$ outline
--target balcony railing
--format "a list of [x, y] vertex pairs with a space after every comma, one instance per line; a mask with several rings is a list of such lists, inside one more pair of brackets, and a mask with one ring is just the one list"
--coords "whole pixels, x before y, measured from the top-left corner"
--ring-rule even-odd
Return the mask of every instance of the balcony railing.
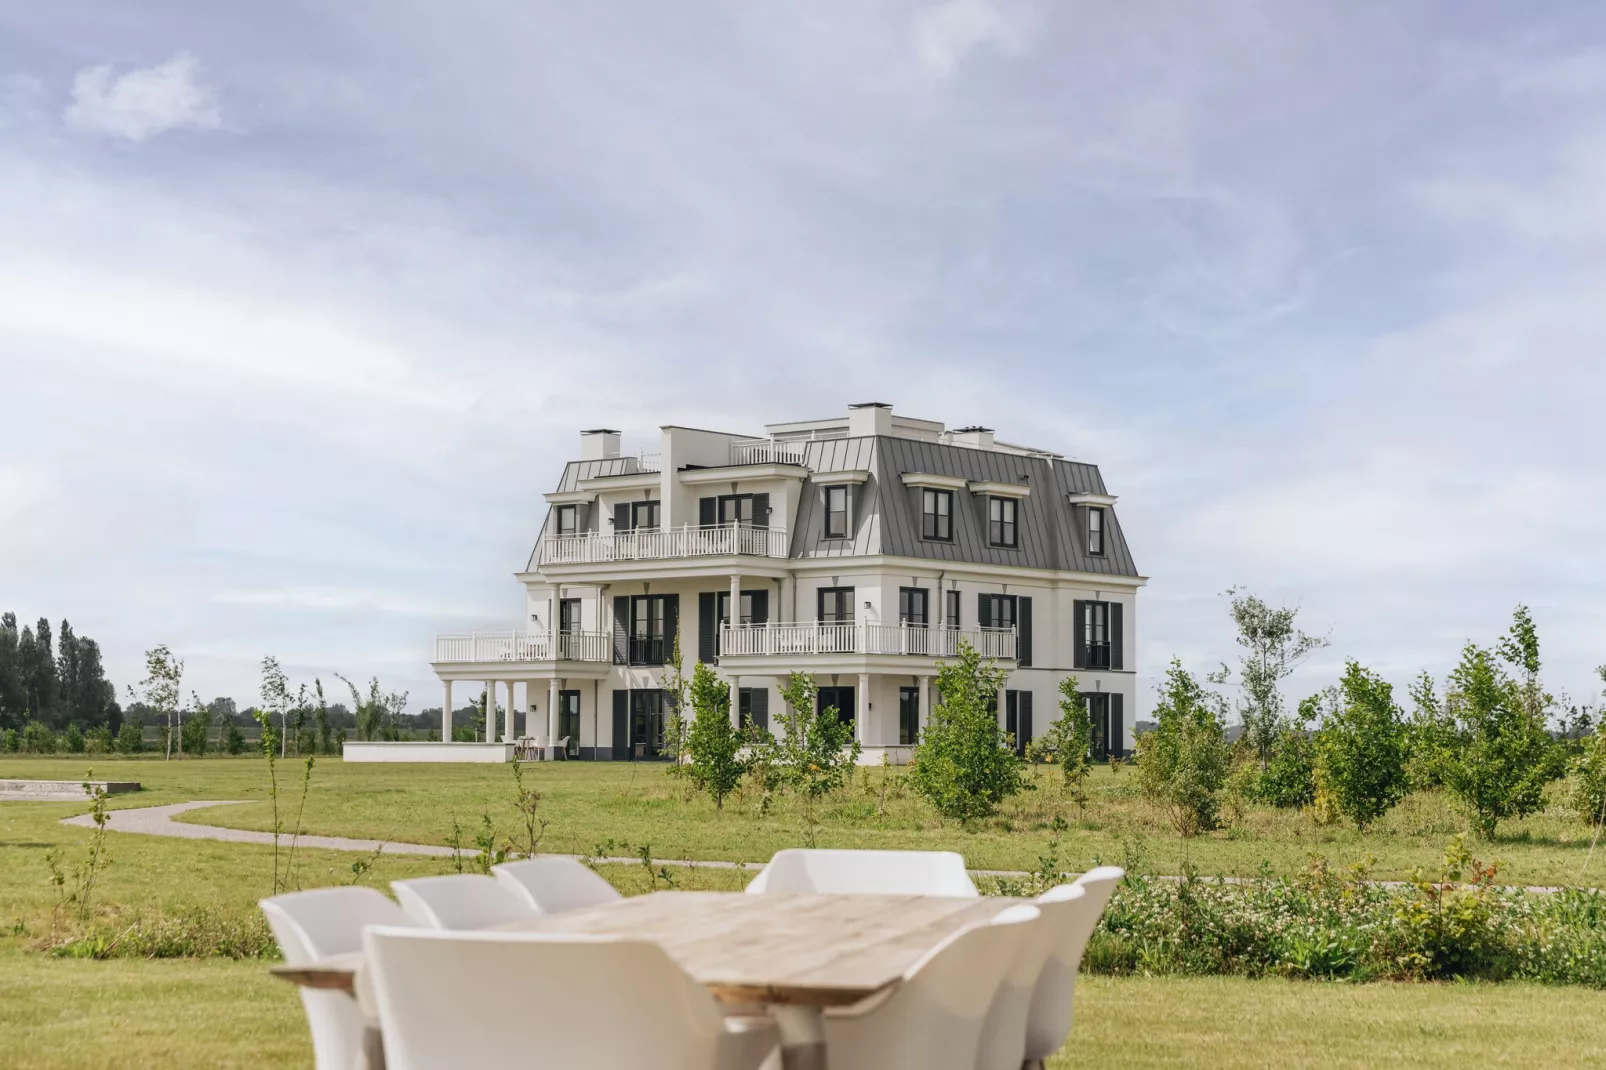
[[604, 632], [561, 632], [554, 636], [548, 633], [530, 634], [505, 632], [446, 635], [437, 635], [435, 662], [542, 662], [560, 660], [591, 662], [608, 662], [612, 654], [612, 635]]
[[545, 537], [540, 546], [540, 565], [592, 564], [625, 561], [656, 560], [692, 557], [740, 555], [785, 558], [789, 551], [789, 542], [785, 528], [745, 525], [638, 530], [620, 533], [591, 532]]
[[805, 448], [802, 444], [769, 440], [754, 442], [733, 444], [731, 448], [731, 464], [736, 465], [746, 465], [779, 463], [801, 465], [805, 463]]
[[720, 630], [720, 657], [837, 654], [902, 655], [955, 658], [962, 642], [973, 646], [983, 658], [1014, 660], [1017, 656], [1017, 637], [1014, 629], [1000, 629], [848, 623], [810, 622], [793, 624], [725, 625]]

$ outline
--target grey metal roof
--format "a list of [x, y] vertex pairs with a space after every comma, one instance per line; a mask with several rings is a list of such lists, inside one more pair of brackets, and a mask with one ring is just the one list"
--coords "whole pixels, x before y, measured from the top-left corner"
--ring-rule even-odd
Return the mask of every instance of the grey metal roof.
[[[1114, 508], [1105, 509], [1105, 554], [1087, 554], [1084, 516], [1066, 500], [1072, 492], [1108, 493], [1096, 465], [1045, 457], [1033, 457], [890, 436], [824, 440], [808, 444], [808, 466], [815, 471], [866, 469], [871, 477], [859, 488], [853, 511], [855, 529], [849, 539], [824, 539], [823, 485], [811, 477], [804, 485], [792, 543], [793, 558], [818, 558], [882, 554], [934, 560], [1066, 570], [1108, 575], [1139, 576]], [[902, 484], [905, 472], [961, 477], [967, 481], [1027, 484], [1032, 493], [1019, 504], [1017, 548], [994, 547], [987, 544], [986, 497], [960, 490], [954, 493], [953, 541], [931, 541], [920, 538], [920, 490]]]

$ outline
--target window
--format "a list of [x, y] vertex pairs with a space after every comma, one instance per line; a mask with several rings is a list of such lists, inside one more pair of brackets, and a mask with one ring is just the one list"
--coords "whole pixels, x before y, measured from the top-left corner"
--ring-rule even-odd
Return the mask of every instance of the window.
[[904, 745], [916, 745], [919, 741], [919, 689], [915, 687], [899, 687], [899, 744]]
[[930, 540], [945, 541], [952, 541], [952, 491], [926, 488], [922, 490], [922, 538]]
[[631, 601], [631, 619], [629, 663], [633, 665], [664, 665], [666, 652], [666, 596], [659, 595], [646, 596], [632, 596]]
[[847, 686], [820, 686], [817, 691], [817, 713], [825, 713], [833, 710], [838, 722], [849, 726], [857, 737], [856, 713], [857, 709], [855, 688]]
[[556, 533], [561, 536], [578, 534], [578, 506], [571, 504], [556, 506]]
[[768, 713], [768, 687], [744, 687], [739, 689], [738, 700], [738, 714], [739, 724], [744, 727], [749, 726], [769, 732]]
[[718, 524], [723, 525], [752, 525], [754, 517], [754, 496], [750, 494], [720, 496], [718, 500]]
[[848, 538], [850, 528], [848, 505], [849, 490], [848, 486], [830, 486], [825, 489], [825, 538]]
[[922, 588], [902, 587], [899, 592], [899, 623], [914, 627], [925, 627], [929, 624], [928, 603], [928, 591]]
[[581, 631], [581, 599], [575, 598], [566, 598], [559, 601], [559, 632], [565, 634], [572, 634]]
[[[759, 590], [741, 591], [739, 607], [739, 619], [734, 623], [742, 625], [762, 624], [767, 622], [767, 591]], [[717, 592], [717, 612], [720, 623], [725, 624], [732, 623], [730, 619], [730, 596], [728, 591]]]
[[657, 529], [660, 525], [660, 502], [655, 500], [631, 503], [630, 514], [631, 528], [636, 530], [647, 529]]
[[1087, 537], [1088, 551], [1090, 555], [1104, 555], [1103, 508], [1091, 507], [1088, 510], [1087, 525]]
[[1016, 626], [1016, 597], [1011, 595], [997, 594], [981, 594], [980, 599], [979, 614], [981, 627], [1003, 630], [1010, 630]]
[[855, 620], [855, 616], [853, 603], [855, 591], [854, 587], [831, 587], [818, 589], [818, 619], [821, 623], [834, 624], [852, 624]]
[[1018, 502], [1012, 498], [989, 497], [989, 545], [1003, 547], [1017, 547], [1017, 516]]
[[944, 618], [944, 624], [953, 628], [959, 627], [961, 615], [961, 601], [960, 592], [956, 589], [944, 592], [945, 605]]
[[[581, 692], [577, 690], [561, 690], [559, 694], [558, 727], [558, 739], [567, 739], [565, 751], [568, 758], [578, 758], [580, 753]], [[526, 732], [531, 735], [537, 734], [527, 727]]]
[[1109, 602], [1090, 601], [1085, 603], [1084, 638], [1086, 650], [1086, 667], [1094, 669], [1108, 669], [1111, 664], [1110, 653]]

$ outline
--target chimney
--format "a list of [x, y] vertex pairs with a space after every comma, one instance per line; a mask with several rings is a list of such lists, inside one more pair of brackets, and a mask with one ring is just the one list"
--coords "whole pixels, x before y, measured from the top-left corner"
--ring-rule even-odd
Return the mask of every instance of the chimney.
[[981, 426], [971, 426], [955, 429], [951, 435], [952, 444], [980, 449], [994, 449], [994, 433], [993, 429]]
[[848, 437], [888, 436], [892, 434], [892, 405], [881, 402], [856, 403], [849, 406]]
[[618, 430], [608, 429], [593, 429], [581, 431], [581, 460], [597, 460], [618, 457], [620, 453], [621, 434]]

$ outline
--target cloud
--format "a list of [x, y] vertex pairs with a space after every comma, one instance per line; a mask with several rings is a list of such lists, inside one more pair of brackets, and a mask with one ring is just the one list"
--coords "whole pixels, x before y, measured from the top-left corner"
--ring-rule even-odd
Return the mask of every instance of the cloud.
[[1024, 42], [1020, 27], [989, 0], [947, 0], [923, 12], [915, 19], [912, 32], [914, 50], [923, 67], [931, 73], [941, 77], [950, 76], [970, 53], [983, 46], [990, 46], [1002, 52], [1013, 53], [1022, 50]]
[[152, 67], [138, 68], [116, 77], [110, 64], [84, 69], [75, 76], [71, 102], [63, 116], [68, 126], [84, 132], [101, 133], [137, 142], [162, 133], [180, 129], [210, 130], [221, 127], [220, 108], [212, 91], [198, 81], [199, 65], [194, 57], [181, 52], [165, 63]]

